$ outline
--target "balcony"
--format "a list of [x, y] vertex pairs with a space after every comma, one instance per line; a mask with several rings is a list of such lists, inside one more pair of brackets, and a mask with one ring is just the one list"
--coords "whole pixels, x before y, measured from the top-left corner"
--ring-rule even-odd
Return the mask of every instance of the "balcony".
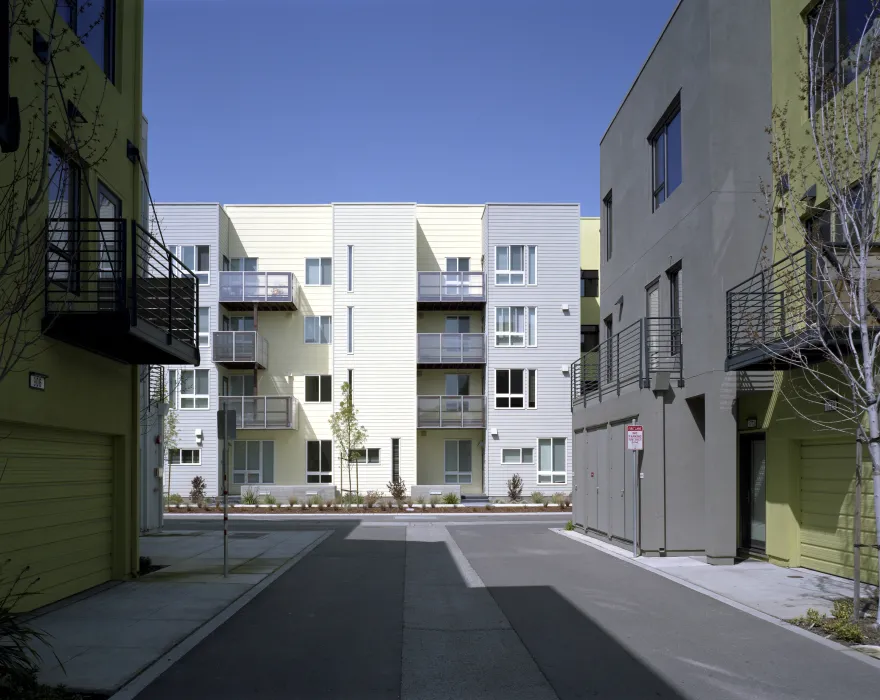
[[485, 277], [483, 272], [418, 272], [418, 294], [417, 298], [419, 307], [427, 309], [481, 309], [486, 302]]
[[[727, 291], [727, 347], [726, 370], [775, 370], [821, 362], [831, 352], [840, 358], [861, 345], [856, 331], [850, 340], [846, 315], [850, 306], [849, 291], [853, 284], [844, 279], [850, 266], [847, 260], [849, 247], [845, 244], [825, 244], [820, 247], [803, 248], [779, 260]], [[880, 290], [880, 252], [872, 251], [867, 270], [867, 288], [869, 300], [876, 299]]]
[[417, 401], [417, 428], [484, 428], [486, 424], [486, 396], [418, 396]]
[[230, 369], [256, 369], [265, 370], [268, 366], [268, 342], [256, 331], [219, 331], [213, 333], [213, 351], [212, 358], [214, 363]]
[[429, 368], [456, 367], [462, 369], [477, 369], [486, 363], [486, 340], [484, 335], [480, 333], [419, 333], [417, 340], [417, 362], [419, 368]]
[[298, 402], [293, 396], [258, 396], [228, 397], [220, 396], [219, 401], [219, 407], [223, 410], [234, 410], [236, 414], [236, 427], [243, 430], [252, 429], [298, 429]]
[[288, 272], [248, 271], [220, 271], [219, 301], [229, 310], [251, 310], [256, 306], [258, 310], [275, 311], [295, 311], [298, 306], [299, 286], [295, 274]]
[[633, 389], [668, 387], [673, 378], [679, 387], [683, 387], [682, 332], [680, 317], [647, 317], [638, 320], [604, 341], [573, 363], [570, 368], [572, 405], [595, 399], [601, 401]]
[[45, 301], [42, 331], [47, 336], [127, 364], [175, 364], [198, 365], [200, 361], [197, 335], [198, 281], [194, 274], [157, 239], [137, 223], [122, 219], [48, 219], [46, 225], [47, 244], [45, 258]]

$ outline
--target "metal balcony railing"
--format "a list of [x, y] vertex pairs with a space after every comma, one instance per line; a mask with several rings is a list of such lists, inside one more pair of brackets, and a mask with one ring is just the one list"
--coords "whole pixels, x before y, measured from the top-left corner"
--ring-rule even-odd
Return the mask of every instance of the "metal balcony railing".
[[213, 333], [213, 362], [229, 366], [244, 366], [251, 367], [255, 366], [260, 369], [266, 369], [268, 365], [268, 341], [256, 331], [218, 331]]
[[236, 414], [236, 426], [240, 429], [298, 429], [298, 402], [293, 396], [245, 396], [239, 397], [219, 396], [220, 409], [233, 409]]
[[198, 364], [197, 318], [199, 290], [197, 277], [155, 237], [136, 222], [117, 219], [48, 219], [46, 225], [44, 333], [122, 361], [140, 364], [171, 363]]
[[472, 363], [477, 364], [486, 362], [486, 340], [484, 334], [478, 333], [419, 333], [417, 340], [417, 362], [424, 364], [463, 364]]
[[480, 272], [418, 272], [418, 302], [485, 302], [486, 298], [484, 273]]
[[619, 396], [622, 389], [634, 384], [641, 388], [650, 388], [652, 375], [667, 373], [678, 380], [679, 387], [683, 385], [682, 340], [682, 329], [679, 317], [647, 317], [638, 320], [607, 339], [572, 363], [570, 370], [572, 405], [594, 398], [601, 400], [610, 394]]
[[474, 395], [472, 396], [417, 396], [417, 428], [481, 428], [486, 426], [486, 396]]
[[284, 307], [296, 306], [298, 283], [294, 274], [290, 272], [248, 271], [220, 271], [220, 282], [219, 301], [224, 304], [237, 304], [278, 305]]

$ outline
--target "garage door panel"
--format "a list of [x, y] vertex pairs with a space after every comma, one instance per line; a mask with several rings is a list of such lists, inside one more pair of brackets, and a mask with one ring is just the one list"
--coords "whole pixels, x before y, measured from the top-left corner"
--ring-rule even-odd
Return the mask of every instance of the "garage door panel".
[[18, 605], [21, 610], [31, 609], [105, 581], [111, 577], [113, 542], [113, 441], [112, 436], [61, 430], [53, 428], [0, 423], [0, 461], [6, 464], [0, 496], [0, 560], [11, 559], [7, 573], [14, 576], [26, 568], [25, 579], [35, 581], [28, 596]]
[[[803, 441], [801, 445], [800, 492], [800, 553], [803, 566], [839, 576], [853, 577], [854, 506], [856, 480], [855, 473], [855, 446], [852, 439], [832, 443], [826, 441]], [[869, 468], [863, 472], [862, 498], [861, 543], [872, 543], [876, 541], [873, 517], [873, 497]], [[861, 560], [864, 580], [876, 580], [876, 552], [863, 548]]]

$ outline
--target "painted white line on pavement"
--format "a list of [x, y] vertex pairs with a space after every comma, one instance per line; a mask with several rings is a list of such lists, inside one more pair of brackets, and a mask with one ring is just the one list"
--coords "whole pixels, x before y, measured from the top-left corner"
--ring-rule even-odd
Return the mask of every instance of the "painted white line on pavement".
[[229, 606], [185, 638], [111, 696], [109, 700], [131, 700], [208, 636], [244, 607], [261, 592], [289, 570], [327, 538], [334, 533], [326, 531], [274, 572], [244, 593]]
[[601, 546], [605, 543], [597, 542], [584, 534], [551, 527], [551, 531], [569, 538], [603, 553], [634, 565], [729, 606], [818, 643], [868, 664], [880, 671], [880, 660], [876, 659], [837, 642], [827, 639], [744, 604], [721, 595], [711, 590], [670, 574], [663, 570], [644, 563], [633, 557], [632, 553], [621, 550], [620, 552], [612, 551], [613, 546]]

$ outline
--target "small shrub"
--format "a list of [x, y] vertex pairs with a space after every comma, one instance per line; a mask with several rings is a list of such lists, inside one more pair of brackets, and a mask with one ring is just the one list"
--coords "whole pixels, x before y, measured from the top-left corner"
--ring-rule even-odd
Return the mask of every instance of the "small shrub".
[[817, 610], [810, 608], [804, 617], [795, 618], [791, 622], [807, 629], [820, 629], [840, 641], [855, 644], [865, 643], [866, 639], [864, 633], [857, 623], [853, 621], [853, 602], [848, 600], [838, 600], [833, 602], [832, 616], [830, 617], [820, 614]]
[[510, 501], [515, 503], [520, 501], [522, 496], [523, 484], [522, 479], [518, 474], [514, 474], [507, 482], [508, 497]]
[[200, 476], [194, 476], [191, 482], [191, 488], [189, 496], [191, 501], [201, 507], [204, 505], [205, 498], [206, 484], [205, 480]]
[[265, 496], [265, 504], [273, 506], [277, 505], [277, 498], [274, 494], [270, 493]]
[[488, 510], [492, 510], [493, 507], [491, 503], [486, 503], [485, 506], [485, 510], [490, 511]]
[[385, 501], [381, 501], [379, 505], [380, 506], [380, 510], [384, 512], [388, 510], [388, 505]]
[[564, 506], [565, 498], [565, 494], [561, 493], [562, 492], [558, 492], [553, 494], [551, 498], [553, 503], [561, 507]]
[[572, 495], [573, 494], [569, 493], [564, 495], [564, 500], [563, 504], [565, 508], [570, 508], [572, 504]]
[[179, 505], [183, 504], [183, 498], [180, 494], [172, 493], [167, 498], [168, 503], [172, 505]]
[[575, 529], [574, 524], [572, 520], [568, 520], [565, 525], [565, 530], [568, 531], [572, 531]]
[[396, 481], [389, 481], [386, 486], [391, 496], [400, 508], [406, 495], [406, 485], [404, 479], [399, 479]]
[[299, 502], [298, 498], [293, 495], [288, 496], [288, 503], [291, 507], [299, 504]]
[[424, 495], [420, 495], [416, 500], [416, 504], [417, 503], [423, 507], [425, 506], [426, 500]]
[[456, 505], [460, 503], [460, 498], [457, 493], [452, 492], [448, 492], [443, 495], [443, 503], [451, 505]]
[[259, 497], [257, 492], [250, 488], [247, 488], [241, 497], [242, 504], [255, 506], [259, 504]]
[[323, 509], [324, 501], [320, 494], [313, 494], [308, 500], [308, 504], [311, 506], [317, 506], [321, 509]]
[[539, 491], [533, 491], [530, 498], [532, 503], [541, 504], [545, 503], [545, 497], [543, 493]]
[[[16, 685], [34, 678], [43, 660], [38, 649], [38, 643], [48, 646], [47, 635], [31, 625], [26, 617], [13, 614], [12, 609], [28, 594], [33, 583], [21, 584], [21, 580], [29, 572], [26, 566], [15, 575], [7, 575], [4, 570], [8, 570], [10, 560], [0, 561], [0, 607], [0, 697], [20, 698], [25, 696], [17, 692]], [[7, 696], [4, 692], [7, 681], [12, 687], [13, 692]]]
[[436, 495], [432, 495], [430, 498], [430, 504], [432, 508], [435, 508], [440, 502], [440, 498]]
[[373, 490], [367, 492], [364, 498], [364, 503], [367, 508], [373, 508], [380, 499], [381, 497], [381, 493], [377, 491]]
[[342, 498], [342, 501], [347, 505], [360, 505], [365, 503], [365, 497], [361, 494], [345, 493]]

